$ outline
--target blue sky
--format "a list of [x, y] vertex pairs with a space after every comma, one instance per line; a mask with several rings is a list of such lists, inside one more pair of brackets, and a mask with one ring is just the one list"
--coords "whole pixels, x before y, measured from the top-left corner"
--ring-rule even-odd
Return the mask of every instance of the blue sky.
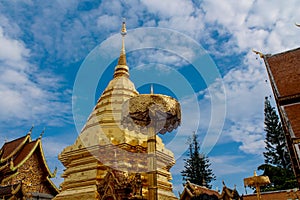
[[[264, 149], [263, 114], [263, 106], [264, 96], [272, 95], [264, 65], [259, 57], [250, 51], [253, 49], [272, 54], [298, 47], [300, 30], [294, 24], [300, 21], [300, 14], [297, 9], [299, 4], [296, 0], [281, 1], [245, 0], [213, 0], [191, 1], [172, 0], [88, 1], [71, 1], [67, 0], [49, 1], [14, 0], [0, 2], [0, 144], [23, 135], [34, 125], [33, 137], [38, 137], [44, 128], [43, 145], [50, 168], [58, 167], [61, 174], [63, 167], [56, 157], [64, 147], [73, 143], [78, 135], [73, 118], [74, 89], [79, 86], [75, 84], [78, 79], [81, 87], [88, 85], [90, 76], [83, 82], [79, 80], [81, 70], [85, 67], [83, 61], [88, 59], [91, 52], [95, 52], [99, 49], [111, 54], [109, 65], [103, 65], [100, 58], [98, 65], [102, 71], [95, 86], [95, 91], [91, 94], [91, 102], [95, 102], [112, 76], [112, 70], [120, 48], [120, 24], [125, 16], [128, 31], [126, 46], [132, 80], [141, 93], [147, 92], [150, 83], [154, 84], [154, 91], [178, 97], [183, 109], [183, 124], [176, 132], [163, 136], [168, 148], [174, 151], [177, 162], [172, 169], [175, 192], [182, 191], [180, 172], [183, 168], [182, 156], [186, 150], [185, 139], [195, 131], [200, 135], [200, 141], [203, 145], [202, 151], [207, 153], [212, 164], [212, 168], [217, 178], [213, 185], [221, 189], [222, 179], [230, 188], [236, 184], [240, 192], [243, 193], [243, 178], [251, 176], [258, 165], [263, 163], [262, 153]], [[194, 62], [199, 56], [198, 47], [206, 51], [199, 69]], [[62, 180], [58, 177], [53, 180], [58, 184]]]

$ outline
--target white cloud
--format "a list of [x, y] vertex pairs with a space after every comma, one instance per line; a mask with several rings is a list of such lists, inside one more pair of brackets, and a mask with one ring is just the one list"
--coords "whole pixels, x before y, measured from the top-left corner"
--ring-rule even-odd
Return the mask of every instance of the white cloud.
[[4, 65], [8, 65], [13, 68], [18, 69], [24, 69], [25, 68], [27, 63], [26, 63], [25, 59], [29, 56], [29, 50], [25, 48], [23, 42], [16, 40], [8, 38], [9, 37], [4, 34], [4, 30], [0, 25], [0, 45], [1, 43], [0, 50], [0, 60]]
[[[0, 76], [0, 117], [1, 121], [14, 123], [14, 125], [20, 125], [25, 122], [36, 123], [34, 124], [45, 123], [49, 125], [54, 123], [54, 121], [60, 121], [56, 118], [62, 118], [67, 121], [69, 114], [67, 114], [70, 110], [70, 106], [66, 106], [65, 100], [69, 94], [61, 94], [55, 90], [61, 89], [62, 79], [50, 72], [43, 71], [37, 73], [37, 67], [30, 63], [30, 50], [26, 48], [22, 40], [14, 39], [7, 35], [4, 28], [0, 26]], [[45, 119], [47, 115], [48, 120]], [[63, 118], [62, 115], [66, 115]]]
[[[298, 1], [292, 0], [287, 3], [278, 0], [270, 2], [271, 1], [248, 1], [246, 0], [237, 2], [232, 0], [227, 0], [225, 1], [204, 1], [202, 6], [205, 11], [205, 19], [208, 26], [211, 22], [217, 24], [214, 28], [218, 30], [224, 28], [231, 35], [230, 40], [231, 47], [237, 45], [237, 48], [233, 49], [238, 52], [248, 51], [253, 48], [255, 48], [267, 53], [273, 53], [283, 51], [287, 49], [295, 48], [295, 44], [294, 42], [298, 36], [298, 31], [294, 25], [294, 23], [300, 19], [300, 15], [297, 9]], [[233, 53], [231, 51], [227, 53]]]
[[[201, 92], [200, 95], [204, 95], [205, 98], [200, 100], [199, 104], [208, 105], [208, 101], [210, 101], [209, 96], [213, 95], [218, 98], [223, 93], [220, 89], [220, 84], [224, 84], [226, 93], [226, 101], [220, 101], [222, 103], [226, 103], [226, 122], [220, 139], [221, 143], [233, 141], [241, 144], [239, 148], [246, 153], [257, 154], [261, 154], [264, 149], [264, 133], [263, 129], [264, 125], [263, 122], [264, 118], [263, 115], [264, 97], [271, 94], [270, 86], [265, 81], [267, 78], [266, 71], [261, 60], [256, 60], [254, 53], [249, 53], [245, 58], [244, 63], [246, 67], [242, 68], [236, 68], [231, 70], [224, 76], [222, 80], [217, 80], [214, 84], [210, 85], [204, 93]], [[215, 107], [218, 111], [219, 101], [216, 101], [216, 103], [211, 105], [211, 107], [205, 106], [206, 110], [203, 112], [209, 114], [211, 108]], [[219, 123], [225, 123], [221, 121], [213, 121], [215, 127]], [[207, 127], [208, 122], [207, 121], [199, 127]], [[210, 89], [210, 95], [208, 92]]]
[[142, 4], [143, 2], [147, 7], [149, 12], [157, 13], [159, 16], [160, 17], [167, 18], [171, 18], [175, 16], [186, 16], [191, 14], [194, 10], [194, 9], [193, 5], [191, 1], [169, 0], [159, 1], [161, 0], [151, 0], [153, 1], [142, 0]]

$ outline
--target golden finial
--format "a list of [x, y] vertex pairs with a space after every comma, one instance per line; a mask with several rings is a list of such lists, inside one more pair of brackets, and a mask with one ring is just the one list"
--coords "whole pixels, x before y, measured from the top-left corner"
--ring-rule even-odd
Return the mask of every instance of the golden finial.
[[264, 54], [260, 52], [253, 49], [251, 50], [256, 54], [258, 54], [262, 59], [264, 56]]
[[31, 134], [34, 127], [33, 123], [32, 126], [28, 132], [27, 134], [30, 135]]
[[254, 170], [254, 176], [257, 176], [256, 170]]
[[121, 32], [122, 38], [122, 46], [120, 55], [118, 63], [118, 65], [126, 65], [126, 61], [125, 48], [125, 37], [127, 33], [126, 28], [125, 17], [123, 20]]
[[124, 20], [123, 18], [122, 29], [121, 27], [122, 44], [120, 55], [118, 60], [118, 64], [115, 69], [114, 76], [114, 77], [125, 76], [129, 77], [129, 72], [128, 74], [129, 69], [126, 62], [125, 44], [125, 37], [127, 33], [126, 28], [125, 18]]
[[127, 34], [126, 27], [125, 19], [126, 20], [124, 17], [123, 19], [121, 33], [121, 35], [124, 36]]

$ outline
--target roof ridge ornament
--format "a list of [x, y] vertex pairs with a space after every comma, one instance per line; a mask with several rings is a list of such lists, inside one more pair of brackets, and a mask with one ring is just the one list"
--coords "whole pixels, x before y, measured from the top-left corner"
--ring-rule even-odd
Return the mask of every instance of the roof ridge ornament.
[[260, 52], [253, 49], [252, 48], [252, 53], [253, 51], [256, 55], [257, 53], [262, 59], [264, 56], [264, 54]]
[[27, 135], [31, 135], [32, 131], [34, 127], [34, 124], [32, 124], [32, 126], [28, 132]]
[[40, 134], [39, 138], [40, 140], [45, 132], [45, 128], [46, 130], [45, 126], [43, 130]]
[[58, 171], [57, 167], [57, 165], [54, 170], [50, 175], [49, 177], [51, 178], [55, 178], [57, 174], [57, 169]]

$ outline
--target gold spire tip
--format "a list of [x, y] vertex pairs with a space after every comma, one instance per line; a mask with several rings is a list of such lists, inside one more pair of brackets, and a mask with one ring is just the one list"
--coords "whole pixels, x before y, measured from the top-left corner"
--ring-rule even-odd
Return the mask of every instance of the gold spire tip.
[[264, 54], [260, 52], [253, 49], [252, 48], [252, 53], [253, 51], [256, 55], [257, 53], [262, 59], [264, 56]]
[[120, 55], [118, 62], [118, 65], [127, 65], [126, 62], [125, 43], [125, 35], [127, 34], [125, 20], [123, 19], [122, 27], [121, 29], [122, 41], [122, 45]]
[[122, 26], [121, 33], [122, 36], [125, 36], [127, 33], [126, 27], [125, 18], [123, 18]]

